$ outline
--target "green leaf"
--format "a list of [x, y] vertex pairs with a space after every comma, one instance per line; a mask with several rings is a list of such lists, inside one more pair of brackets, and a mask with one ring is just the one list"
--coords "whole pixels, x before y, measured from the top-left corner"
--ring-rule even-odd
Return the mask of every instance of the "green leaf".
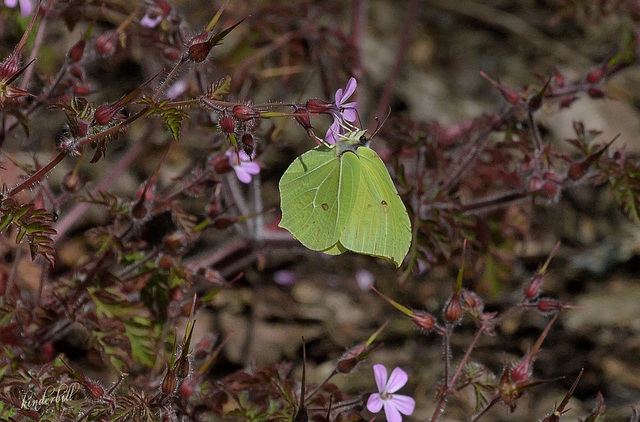
[[213, 100], [219, 100], [223, 98], [227, 94], [230, 92], [230, 88], [231, 80], [230, 76], [226, 76], [226, 77], [216, 82], [209, 87], [206, 92], [205, 96]]
[[39, 254], [49, 261], [52, 266], [55, 262], [52, 235], [56, 235], [56, 231], [51, 227], [54, 221], [52, 214], [42, 209], [36, 209], [34, 204], [20, 204], [11, 198], [5, 198], [0, 204], [0, 231], [4, 230], [11, 224], [17, 227], [16, 243], [20, 243], [26, 236], [32, 254], [32, 258]]
[[101, 289], [93, 288], [89, 289], [89, 295], [94, 303], [96, 315], [103, 321], [107, 318], [112, 318], [124, 327], [124, 332], [113, 329], [104, 333], [95, 330], [93, 334], [95, 340], [101, 347], [110, 360], [117, 363], [116, 367], [121, 368], [127, 363], [127, 354], [122, 352], [122, 344], [130, 345], [131, 355], [134, 361], [150, 367], [155, 363], [155, 338], [157, 337], [152, 324], [150, 311], [139, 302], [131, 302], [127, 300], [125, 295], [115, 287], [110, 287]]
[[635, 222], [640, 222], [640, 214], [639, 210], [640, 200], [640, 171], [629, 165], [624, 170], [625, 172], [619, 177], [612, 180], [611, 188], [619, 205], [625, 214]]
[[166, 125], [172, 135], [173, 139], [177, 142], [179, 141], [179, 134], [182, 123], [185, 118], [188, 118], [188, 114], [184, 111], [176, 107], [171, 106], [168, 99], [156, 103], [152, 98], [144, 96], [139, 102], [146, 105], [150, 108], [146, 115], [159, 115]]

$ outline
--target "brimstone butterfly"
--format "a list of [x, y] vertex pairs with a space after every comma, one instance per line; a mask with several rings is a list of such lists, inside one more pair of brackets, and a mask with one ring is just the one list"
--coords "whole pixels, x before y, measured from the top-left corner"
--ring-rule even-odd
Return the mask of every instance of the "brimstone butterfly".
[[390, 260], [399, 268], [411, 245], [411, 224], [405, 207], [382, 160], [369, 146], [364, 130], [355, 130], [342, 135], [334, 145], [320, 145], [297, 158], [286, 170], [279, 183], [282, 214], [280, 226], [286, 229], [307, 248], [333, 255], [341, 254], [347, 250]]

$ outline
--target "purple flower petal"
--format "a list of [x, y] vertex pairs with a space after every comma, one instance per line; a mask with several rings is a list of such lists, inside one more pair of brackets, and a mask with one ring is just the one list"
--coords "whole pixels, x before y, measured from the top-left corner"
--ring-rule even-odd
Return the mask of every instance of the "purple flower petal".
[[4, 0], [5, 7], [6, 6], [10, 8], [15, 8], [17, 5], [17, 0]]
[[140, 21], [140, 25], [144, 27], [150, 28], [154, 28], [161, 22], [163, 18], [161, 15], [156, 15], [155, 17], [151, 17], [147, 12]]
[[252, 179], [251, 175], [244, 170], [241, 166], [233, 166], [234, 170], [239, 181], [246, 184], [250, 183]]
[[379, 412], [381, 407], [384, 407], [385, 415], [388, 422], [402, 422], [402, 418], [401, 414], [407, 415], [411, 415], [415, 408], [415, 400], [409, 396], [392, 394], [407, 383], [408, 377], [407, 373], [397, 366], [387, 381], [387, 368], [379, 364], [373, 366], [374, 376], [379, 393], [370, 395], [367, 404], [367, 409], [373, 413]]
[[333, 117], [333, 121], [325, 137], [325, 142], [332, 144], [336, 143], [341, 135], [345, 133], [344, 126], [343, 128], [344, 121], [353, 122], [357, 120], [357, 112], [358, 102], [343, 103], [355, 92], [357, 86], [357, 82], [355, 78], [351, 77], [348, 82], [345, 91], [341, 88], [336, 91], [335, 96], [335, 104], [332, 104], [329, 113], [331, 113]]
[[415, 400], [409, 396], [403, 395], [397, 395], [393, 394], [391, 401], [396, 408], [399, 412], [405, 415], [411, 415], [415, 408]]
[[178, 80], [169, 87], [166, 92], [166, 97], [172, 100], [183, 94], [187, 90], [188, 86], [187, 82], [185, 80], [181, 79], [182, 80]]
[[340, 88], [336, 91], [335, 96], [335, 103], [338, 108], [340, 107], [343, 99], [342, 92], [343, 94], [343, 90], [344, 89]]
[[388, 393], [393, 393], [397, 391], [405, 385], [408, 381], [408, 377], [407, 373], [400, 368], [396, 367], [391, 374], [388, 381], [386, 385], [385, 391]]
[[402, 417], [392, 401], [385, 401], [384, 404], [384, 409], [387, 422], [400, 422], [402, 421]]
[[375, 393], [370, 395], [366, 406], [369, 411], [373, 413], [377, 413], [382, 409], [383, 405], [384, 404], [382, 399], [381, 398], [379, 393]]
[[347, 83], [344, 93], [342, 97], [342, 101], [344, 101], [348, 99], [355, 91], [357, 86], [357, 82], [355, 78], [351, 77]]
[[243, 162], [241, 166], [243, 170], [247, 172], [248, 174], [255, 175], [259, 174], [261, 169], [258, 163], [254, 162]]
[[273, 278], [276, 283], [280, 285], [286, 286], [290, 286], [296, 283], [296, 275], [294, 271], [288, 270], [278, 270], [273, 274]]
[[247, 154], [243, 151], [239, 151], [240, 161], [238, 163], [238, 154], [233, 150], [229, 150], [225, 153], [228, 157], [229, 163], [235, 171], [237, 177], [241, 182], [246, 184], [250, 183], [252, 179], [252, 175], [257, 175], [260, 171], [260, 167], [258, 163], [252, 162]]
[[325, 140], [328, 144], [332, 144], [336, 143], [339, 137], [342, 133], [342, 127], [339, 120], [334, 118], [333, 122], [330, 126], [325, 135]]
[[344, 119], [350, 122], [352, 122], [356, 121], [357, 117], [357, 111], [358, 103], [356, 102], [352, 102], [342, 105], [343, 109], [342, 114]]
[[377, 388], [380, 393], [385, 392], [385, 388], [387, 383], [387, 370], [385, 366], [380, 364], [373, 365], [374, 376]]
[[22, 16], [26, 16], [30, 15], [34, 11], [34, 7], [31, 1], [32, 0], [20, 0], [20, 7]]

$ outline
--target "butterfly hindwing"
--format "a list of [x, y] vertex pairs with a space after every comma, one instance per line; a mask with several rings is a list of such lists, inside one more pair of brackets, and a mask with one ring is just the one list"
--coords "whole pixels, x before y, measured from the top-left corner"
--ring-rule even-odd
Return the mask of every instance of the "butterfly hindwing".
[[361, 172], [355, 204], [351, 216], [339, 241], [343, 247], [354, 252], [366, 254], [391, 260], [396, 266], [400, 266], [409, 249], [411, 242], [411, 224], [405, 207], [398, 193], [383, 162], [373, 150], [367, 147], [361, 147], [356, 150], [359, 157]]

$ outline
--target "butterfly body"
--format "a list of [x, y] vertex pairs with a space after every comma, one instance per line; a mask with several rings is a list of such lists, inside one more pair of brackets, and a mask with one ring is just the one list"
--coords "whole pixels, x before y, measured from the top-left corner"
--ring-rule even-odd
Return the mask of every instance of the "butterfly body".
[[407, 253], [411, 242], [411, 227], [409, 217], [385, 166], [377, 154], [368, 147], [369, 140], [365, 137], [365, 131], [351, 131], [340, 138], [336, 144], [329, 146], [321, 145], [301, 155], [287, 169], [280, 181], [282, 217], [280, 226], [286, 229], [307, 248], [329, 254], [339, 254], [348, 250], [389, 260], [399, 267]]

